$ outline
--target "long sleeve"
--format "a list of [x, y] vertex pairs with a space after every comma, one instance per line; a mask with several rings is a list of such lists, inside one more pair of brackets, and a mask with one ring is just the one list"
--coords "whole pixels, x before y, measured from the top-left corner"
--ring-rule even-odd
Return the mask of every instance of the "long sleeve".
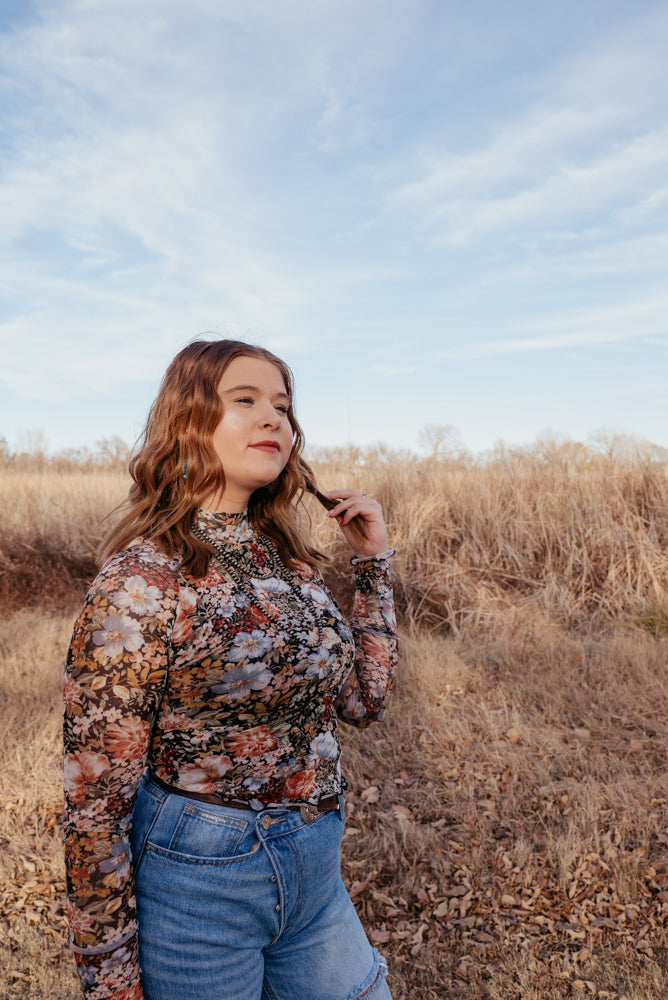
[[70, 937], [85, 995], [90, 1000], [143, 1000], [137, 952], [137, 928], [129, 831], [136, 792], [146, 763], [152, 729], [166, 679], [169, 640], [178, 594], [174, 573], [159, 556], [152, 562], [146, 550], [129, 549], [107, 563], [93, 584], [75, 626], [68, 657], [64, 687], [65, 843]]
[[398, 650], [397, 630], [392, 587], [388, 560], [358, 561], [354, 569], [356, 586], [350, 623], [355, 643], [354, 666], [342, 687], [336, 702], [337, 713], [344, 720], [361, 728], [384, 720], [386, 697], [391, 692], [397, 668]]

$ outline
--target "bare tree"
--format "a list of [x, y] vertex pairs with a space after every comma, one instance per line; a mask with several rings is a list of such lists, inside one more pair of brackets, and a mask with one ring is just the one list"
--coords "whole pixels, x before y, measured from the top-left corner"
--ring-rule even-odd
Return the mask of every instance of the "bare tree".
[[442, 460], [460, 457], [465, 451], [461, 439], [459, 430], [452, 424], [426, 424], [418, 433], [418, 443], [428, 454], [433, 459]]

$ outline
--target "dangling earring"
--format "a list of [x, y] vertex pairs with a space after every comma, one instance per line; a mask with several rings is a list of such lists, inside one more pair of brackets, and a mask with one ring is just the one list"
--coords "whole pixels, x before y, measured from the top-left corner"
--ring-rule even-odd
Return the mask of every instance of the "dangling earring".
[[185, 480], [187, 479], [187, 473], [188, 461], [189, 460], [185, 459], [182, 470], [182, 479]]

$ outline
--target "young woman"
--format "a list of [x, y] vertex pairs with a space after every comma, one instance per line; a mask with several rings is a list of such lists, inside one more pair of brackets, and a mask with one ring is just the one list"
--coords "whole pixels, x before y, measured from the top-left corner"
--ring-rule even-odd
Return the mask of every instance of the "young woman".
[[293, 411], [293, 381], [288, 367], [268, 351], [236, 341], [193, 342], [176, 356], [165, 376], [130, 469], [133, 481], [125, 515], [106, 541], [106, 560], [89, 592], [74, 629], [65, 680], [66, 854], [71, 940], [86, 998], [101, 1000], [389, 1000], [385, 962], [369, 944], [341, 880], [339, 854], [344, 820], [337, 716], [360, 727], [382, 720], [396, 665], [396, 631], [387, 558], [391, 555], [380, 505], [364, 493], [342, 488], [318, 495], [350, 544], [356, 588], [351, 622], [345, 621], [317, 569], [321, 556], [301, 535], [295, 505], [305, 490], [316, 492], [311, 470], [301, 456], [303, 438]]

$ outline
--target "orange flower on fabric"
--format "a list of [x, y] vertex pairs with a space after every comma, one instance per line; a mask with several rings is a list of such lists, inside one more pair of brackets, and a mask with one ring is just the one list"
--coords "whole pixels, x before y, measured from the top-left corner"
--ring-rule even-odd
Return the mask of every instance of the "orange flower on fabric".
[[226, 748], [233, 756], [246, 757], [253, 757], [261, 755], [278, 747], [278, 741], [270, 729], [266, 726], [260, 726], [238, 734], [226, 741]]
[[291, 799], [306, 799], [313, 793], [316, 787], [315, 774], [313, 770], [305, 770], [291, 776], [286, 779], [286, 791]]
[[136, 716], [130, 716], [118, 722], [109, 724], [105, 740], [105, 746], [111, 754], [122, 760], [128, 761], [139, 759], [144, 756], [150, 735], [150, 728], [147, 722]]

